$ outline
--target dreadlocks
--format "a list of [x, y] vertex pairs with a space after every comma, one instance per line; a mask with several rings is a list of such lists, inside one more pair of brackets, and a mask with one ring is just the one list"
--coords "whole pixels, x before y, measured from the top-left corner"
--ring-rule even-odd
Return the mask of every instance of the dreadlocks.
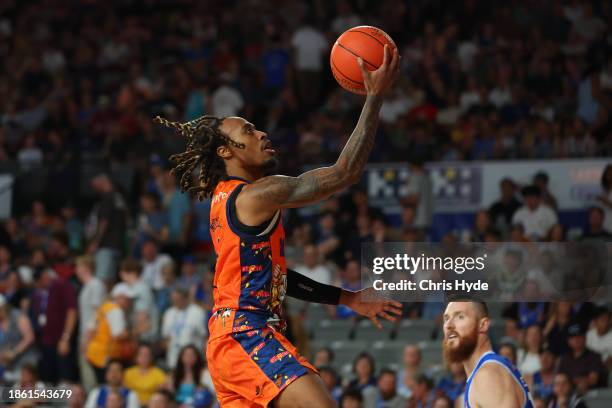
[[[217, 147], [231, 145], [238, 148], [245, 148], [244, 144], [236, 142], [223, 133], [218, 127], [224, 119], [206, 115], [186, 123], [173, 122], [158, 116], [153, 121], [175, 130], [180, 135], [187, 139], [187, 144], [184, 152], [172, 155], [169, 159], [176, 165], [170, 171], [179, 177], [181, 191], [196, 194], [199, 200], [212, 196], [215, 187], [219, 181], [227, 176], [224, 160], [217, 155]], [[199, 166], [198, 182], [195, 186], [193, 174]]]

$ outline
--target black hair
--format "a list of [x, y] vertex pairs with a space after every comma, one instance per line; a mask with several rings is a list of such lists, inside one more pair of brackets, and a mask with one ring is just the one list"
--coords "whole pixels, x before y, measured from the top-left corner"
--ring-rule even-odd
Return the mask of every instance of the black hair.
[[[181, 191], [196, 195], [199, 200], [210, 197], [219, 181], [227, 177], [226, 167], [222, 158], [217, 155], [217, 147], [231, 145], [237, 148], [245, 148], [244, 144], [234, 141], [221, 131], [219, 127], [224, 119], [206, 115], [186, 123], [173, 122], [158, 116], [154, 120], [158, 123], [174, 129], [180, 135], [187, 139], [187, 145], [184, 152], [172, 155], [169, 160], [176, 165], [171, 169], [172, 173], [177, 175]], [[197, 185], [194, 181], [193, 173], [199, 166], [198, 180]]]
[[203, 357], [196, 347], [193, 345], [187, 345], [182, 348], [179, 353], [175, 369], [173, 373], [173, 381], [174, 389], [178, 390], [185, 375], [186, 369], [182, 360], [184, 353], [189, 349], [193, 350], [196, 356], [196, 360], [194, 365], [191, 369], [194, 384], [200, 384], [201, 375], [204, 368], [205, 364]]
[[364, 358], [367, 359], [370, 364], [371, 368], [371, 372], [370, 375], [373, 375], [375, 372], [375, 361], [373, 357], [370, 353], [364, 351], [357, 355], [353, 362], [352, 368], [354, 373], [356, 370], [357, 363], [360, 359]]
[[612, 185], [607, 179], [607, 174], [612, 171], [612, 164], [608, 164], [604, 169], [602, 173], [601, 180], [601, 184], [603, 189], [607, 192], [611, 189], [612, 189]]

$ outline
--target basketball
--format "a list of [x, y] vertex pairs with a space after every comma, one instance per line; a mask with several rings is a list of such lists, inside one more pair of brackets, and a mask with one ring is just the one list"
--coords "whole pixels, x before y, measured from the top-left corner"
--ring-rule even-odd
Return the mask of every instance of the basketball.
[[336, 41], [332, 48], [330, 58], [330, 63], [333, 75], [340, 86], [349, 91], [358, 94], [365, 94], [366, 92], [361, 71], [357, 59], [361, 56], [367, 69], [373, 71], [379, 68], [383, 61], [384, 55], [384, 45], [389, 44], [390, 57], [397, 51], [397, 47], [391, 37], [381, 29], [371, 26], [358, 26], [345, 31]]

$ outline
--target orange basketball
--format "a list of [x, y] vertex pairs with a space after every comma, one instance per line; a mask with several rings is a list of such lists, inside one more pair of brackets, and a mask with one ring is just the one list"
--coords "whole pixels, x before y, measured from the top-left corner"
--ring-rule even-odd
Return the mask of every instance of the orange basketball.
[[389, 44], [390, 57], [398, 50], [392, 38], [382, 30], [378, 28], [370, 26], [357, 26], [346, 31], [337, 39], [331, 51], [330, 60], [331, 68], [334, 76], [338, 83], [345, 89], [353, 93], [362, 94], [366, 93], [361, 72], [357, 60], [358, 56], [363, 59], [366, 68], [373, 72], [382, 64], [384, 56], [384, 45]]

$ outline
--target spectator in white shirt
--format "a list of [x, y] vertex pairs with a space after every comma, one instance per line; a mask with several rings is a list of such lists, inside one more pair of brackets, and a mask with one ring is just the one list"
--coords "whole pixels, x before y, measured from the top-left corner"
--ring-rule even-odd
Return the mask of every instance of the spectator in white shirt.
[[163, 286], [162, 271], [165, 265], [172, 262], [172, 258], [166, 254], [159, 254], [157, 244], [152, 241], [146, 241], [143, 245], [141, 250], [142, 264], [142, 280], [154, 290], [160, 290]]
[[332, 283], [332, 275], [331, 271], [328, 267], [321, 263], [317, 246], [310, 244], [305, 246], [303, 252], [303, 263], [295, 267], [295, 270], [301, 274], [321, 283], [328, 284], [328, 285]]
[[309, 106], [314, 105], [319, 98], [322, 78], [321, 74], [324, 66], [323, 61], [323, 57], [329, 46], [329, 44], [325, 36], [316, 28], [312, 24], [308, 16], [304, 22], [294, 33], [291, 40], [291, 43], [295, 52], [295, 59], [296, 77], [299, 97], [301, 102]]
[[610, 311], [605, 307], [599, 307], [596, 312], [593, 320], [594, 324], [592, 328], [588, 331], [586, 339], [587, 348], [592, 350], [600, 354], [604, 363], [609, 370], [612, 369], [612, 332], [610, 323]]
[[222, 84], [212, 93], [212, 108], [214, 116], [219, 117], [237, 116], [244, 107], [244, 100], [240, 92], [230, 84], [229, 78], [221, 76]]
[[166, 349], [167, 365], [171, 368], [175, 367], [180, 350], [185, 346], [190, 345], [200, 347], [204, 344], [207, 333], [206, 329], [205, 312], [199, 305], [189, 303], [188, 291], [182, 287], [176, 287], [171, 296], [172, 306], [164, 313], [162, 325], [162, 335]]
[[80, 291], [78, 297], [79, 337], [80, 348], [83, 352], [79, 353], [79, 367], [81, 375], [81, 380], [86, 389], [90, 389], [96, 382], [95, 375], [85, 357], [85, 351], [89, 340], [92, 336], [95, 325], [97, 311], [104, 301], [107, 295], [107, 291], [103, 282], [95, 276], [95, 262], [93, 257], [89, 256], [82, 256], [76, 259], [76, 276], [83, 286]]
[[558, 220], [557, 215], [551, 208], [542, 203], [541, 189], [536, 186], [532, 185], [523, 188], [522, 193], [525, 204], [515, 212], [512, 219], [512, 223], [522, 225], [525, 235], [531, 239], [536, 240], [541, 240], [547, 237], [552, 227], [557, 224]]
[[542, 346], [542, 332], [540, 326], [535, 324], [528, 327], [525, 334], [524, 347], [518, 350], [517, 362], [517, 366], [523, 375], [531, 376], [541, 369], [540, 358], [539, 354], [540, 354]]

